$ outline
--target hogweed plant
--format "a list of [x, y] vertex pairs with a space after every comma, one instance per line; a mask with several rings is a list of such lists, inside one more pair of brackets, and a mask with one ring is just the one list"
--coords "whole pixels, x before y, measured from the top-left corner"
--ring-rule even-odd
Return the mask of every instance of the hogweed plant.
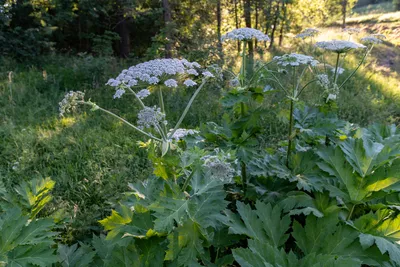
[[[173, 141], [182, 138], [186, 135], [195, 133], [192, 131], [179, 128], [195, 99], [208, 80], [214, 76], [211, 72], [202, 70], [200, 65], [196, 62], [190, 62], [184, 59], [156, 59], [133, 66], [128, 69], [124, 70], [115, 78], [110, 78], [106, 84], [115, 88], [114, 99], [121, 98], [124, 94], [133, 96], [137, 103], [141, 108], [137, 116], [137, 120], [136, 125], [128, 121], [116, 114], [99, 106], [95, 103], [89, 100], [84, 100], [84, 92], [70, 92], [66, 94], [64, 99], [60, 103], [60, 115], [62, 116], [66, 113], [77, 109], [78, 105], [87, 105], [91, 107], [93, 111], [100, 110], [116, 118], [140, 133], [160, 144], [162, 156], [167, 153]], [[167, 88], [192, 87], [198, 86], [173, 129], [167, 130], [168, 123], [165, 108], [163, 94], [163, 90]], [[158, 106], [146, 106], [145, 100], [150, 94], [154, 94], [158, 95]]]

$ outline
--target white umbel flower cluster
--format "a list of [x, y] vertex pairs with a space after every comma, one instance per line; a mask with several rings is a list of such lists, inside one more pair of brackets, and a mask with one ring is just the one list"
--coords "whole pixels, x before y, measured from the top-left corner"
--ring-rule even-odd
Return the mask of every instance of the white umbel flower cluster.
[[[337, 70], [337, 75], [340, 75], [344, 73], [345, 69], [340, 67], [338, 67]], [[332, 67], [331, 69], [332, 73], [335, 73], [335, 67]]]
[[184, 81], [184, 85], [187, 87], [192, 87], [197, 85], [197, 83], [190, 79], [188, 79]]
[[147, 89], [144, 89], [140, 90], [140, 91], [136, 93], [136, 95], [139, 99], [143, 99], [150, 95], [150, 91]]
[[[171, 139], [175, 139], [173, 140], [178, 141], [189, 135], [194, 135], [199, 133], [199, 131], [190, 129], [186, 129], [178, 128], [171, 137]], [[173, 130], [170, 130], [170, 134], [172, 131]]]
[[114, 99], [118, 98], [122, 98], [121, 97], [125, 92], [125, 90], [123, 89], [117, 89], [113, 97]]
[[232, 167], [230, 163], [226, 161], [225, 157], [210, 155], [209, 155], [202, 157], [203, 162], [204, 160], [203, 166], [205, 169], [207, 173], [211, 178], [220, 180], [226, 183], [231, 183], [233, 178], [234, 177], [236, 172], [235, 171]]
[[342, 30], [350, 35], [357, 34], [361, 32], [361, 29], [357, 28], [346, 28]]
[[259, 41], [270, 41], [270, 38], [265, 34], [259, 30], [258, 30], [251, 28], [238, 28], [240, 29], [235, 29], [227, 33], [221, 37], [221, 41], [231, 40], [248, 41], [254, 39], [258, 40]]
[[301, 33], [296, 35], [295, 38], [299, 38], [304, 40], [305, 39], [309, 37], [313, 37], [318, 35], [321, 32], [317, 29], [313, 28], [308, 28], [306, 29], [302, 32]]
[[367, 36], [360, 39], [361, 42], [365, 44], [378, 44], [382, 43], [385, 38], [386, 40], [386, 36], [381, 34], [373, 34], [368, 36]]
[[293, 54], [286, 54], [282, 56], [276, 56], [272, 59], [279, 65], [282, 66], [293, 66], [308, 65], [315, 66], [320, 63], [312, 57], [301, 54], [291, 53]]
[[191, 75], [198, 76], [201, 66], [196, 62], [190, 62], [185, 59], [157, 59], [138, 64], [122, 71], [116, 78], [109, 79], [106, 85], [109, 85], [113, 87], [131, 87], [143, 84], [151, 85], [164, 84], [165, 86], [174, 88], [179, 86], [177, 76], [189, 76]]
[[147, 107], [147, 106], [138, 113], [138, 119], [137, 123], [139, 128], [141, 129], [150, 128], [152, 127], [157, 128], [156, 126], [161, 124], [165, 124], [167, 123], [165, 119], [165, 114], [161, 112], [161, 109], [156, 107], [157, 106], [151, 107]]
[[74, 111], [77, 109], [78, 101], [84, 101], [84, 93], [79, 91], [73, 92], [75, 91], [71, 91], [67, 93], [66, 93], [64, 97], [60, 103], [59, 101], [59, 113], [61, 117], [66, 113]]
[[339, 40], [332, 40], [330, 41], [326, 41], [318, 42], [317, 41], [316, 46], [320, 48], [338, 53], [344, 53], [354, 49], [365, 48], [367, 47], [361, 44], [349, 41]]
[[329, 89], [330, 83], [328, 75], [324, 74], [318, 74], [320, 75], [316, 75], [317, 83], [322, 87], [325, 89]]

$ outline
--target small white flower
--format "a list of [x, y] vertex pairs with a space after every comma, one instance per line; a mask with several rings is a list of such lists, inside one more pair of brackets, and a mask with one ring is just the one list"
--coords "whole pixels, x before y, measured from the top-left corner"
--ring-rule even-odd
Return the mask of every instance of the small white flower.
[[[189, 135], [194, 135], [199, 133], [199, 131], [190, 129], [183, 129], [179, 128], [181, 129], [177, 129], [171, 137], [171, 139], [175, 139], [173, 140], [178, 141]], [[171, 129], [169, 133], [173, 132], [172, 131], [172, 129]]]
[[276, 56], [272, 59], [277, 62], [278, 65], [285, 66], [292, 66], [307, 65], [316, 66], [319, 62], [313, 58], [313, 57], [300, 54], [293, 53], [291, 54], [286, 54], [282, 56]]
[[380, 38], [373, 35], [369, 35], [369, 36], [364, 37], [360, 39], [361, 42], [365, 44], [379, 44], [383, 42], [382, 39], [383, 39], [382, 37]]
[[12, 167], [12, 171], [13, 170], [15, 171], [19, 169], [19, 164], [21, 163], [17, 162], [14, 162]]
[[322, 87], [325, 89], [329, 89], [330, 83], [328, 75], [324, 74], [320, 74], [316, 76], [317, 80], [317, 83]]
[[113, 79], [109, 79], [107, 83], [104, 85], [109, 85], [113, 87], [116, 87], [120, 85], [121, 83], [120, 81]]
[[184, 85], [186, 85], [188, 87], [196, 86], [197, 84], [197, 83], [190, 79], [188, 79], [184, 81]]
[[177, 81], [173, 79], [169, 79], [164, 82], [164, 83], [166, 86], [172, 88], [170, 87], [175, 87], [175, 89], [178, 85]]
[[199, 75], [197, 71], [194, 69], [191, 69], [187, 70], [187, 73], [193, 75], [198, 76]]
[[305, 39], [309, 37], [313, 37], [318, 35], [321, 32], [317, 29], [313, 28], [308, 28], [306, 29], [302, 32], [294, 37], [296, 38], [300, 38], [304, 40]]
[[[337, 70], [337, 75], [340, 75], [344, 73], [345, 69], [340, 67], [338, 67]], [[335, 68], [331, 68], [331, 70], [334, 74], [335, 72]]]
[[118, 89], [115, 93], [113, 97], [114, 99], [118, 98], [122, 98], [121, 97], [125, 92], [125, 90], [123, 89]]
[[229, 83], [231, 87], [236, 87], [240, 85], [239, 79], [237, 78], [233, 78], [235, 79], [232, 79]]
[[212, 72], [206, 71], [202, 73], [204, 77], [211, 77], [211, 78], [215, 76], [211, 73]]
[[330, 100], [335, 101], [337, 99], [337, 95], [335, 94], [329, 94], [326, 100], [326, 102], [329, 102]]
[[151, 84], [157, 84], [160, 80], [156, 77], [151, 77], [148, 79], [148, 83]]
[[240, 29], [235, 29], [222, 36], [221, 39], [222, 41], [229, 40], [235, 40], [246, 41], [250, 40], [255, 39], [259, 41], [270, 41], [270, 38], [265, 34], [258, 30], [251, 28], [238, 28]]
[[129, 80], [130, 81], [126, 84], [130, 87], [132, 87], [137, 85], [138, 84], [137, 80], [133, 79]]
[[367, 47], [361, 44], [349, 41], [337, 40], [332, 40], [330, 41], [326, 41], [318, 42], [317, 41], [316, 46], [322, 49], [329, 50], [338, 53], [344, 53], [349, 51], [353, 49], [365, 48]]
[[207, 155], [202, 158], [203, 162], [204, 160], [203, 166], [206, 170], [207, 174], [214, 179], [217, 179], [222, 181], [226, 183], [231, 183], [234, 176], [236, 172], [235, 171], [231, 166], [231, 164], [226, 161], [226, 156], [215, 156]]
[[269, 85], [266, 85], [263, 90], [263, 92], [271, 91], [275, 89], [271, 86]]
[[67, 93], [66, 92], [64, 99], [60, 102], [59, 103], [59, 113], [61, 117], [65, 115], [64, 114], [69, 112], [74, 111], [77, 109], [78, 101], [84, 101], [84, 93], [79, 91], [73, 92], [75, 91], [71, 91]]
[[161, 112], [161, 109], [156, 107], [157, 106], [151, 107], [147, 107], [147, 106], [138, 113], [138, 119], [137, 123], [139, 127], [139, 128], [143, 129], [144, 128], [149, 128], [154, 127], [159, 124], [166, 124], [165, 118], [165, 114]]
[[343, 31], [348, 33], [349, 35], [356, 34], [357, 34], [361, 32], [361, 29], [357, 28], [347, 28], [343, 29]]
[[143, 89], [141, 90], [137, 93], [136, 94], [137, 97], [141, 99], [143, 99], [150, 95], [150, 91], [147, 89]]

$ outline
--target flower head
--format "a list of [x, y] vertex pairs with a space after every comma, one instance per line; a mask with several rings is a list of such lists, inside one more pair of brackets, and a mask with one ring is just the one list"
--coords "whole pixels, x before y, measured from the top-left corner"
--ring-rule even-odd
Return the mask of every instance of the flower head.
[[115, 79], [110, 79], [106, 84], [114, 87], [125, 86], [131, 87], [140, 84], [155, 85], [164, 83], [169, 87], [178, 87], [176, 76], [182, 76], [198, 75], [198, 70], [202, 67], [196, 62], [190, 62], [185, 59], [175, 59], [157, 59], [138, 64], [122, 71]]
[[[337, 75], [344, 74], [342, 73], [346, 70], [344, 68], [338, 67], [337, 70]], [[335, 68], [333, 67], [332, 66], [331, 70], [334, 74], [335, 72]]]
[[63, 100], [60, 102], [59, 103], [59, 108], [60, 116], [64, 116], [64, 114], [76, 110], [78, 103], [78, 101], [84, 101], [84, 93], [79, 91], [73, 92], [75, 91], [71, 91], [67, 93], [66, 93]]
[[143, 99], [150, 95], [150, 91], [147, 89], [144, 89], [140, 90], [140, 91], [136, 93], [136, 95], [139, 99]]
[[360, 33], [361, 31], [361, 29], [357, 28], [344, 28], [343, 31], [348, 33], [349, 35], [356, 34]]
[[235, 40], [246, 41], [250, 40], [255, 39], [259, 41], [270, 41], [270, 38], [265, 34], [258, 30], [251, 28], [238, 28], [240, 29], [235, 29], [222, 36], [221, 39], [222, 41], [229, 40]]
[[197, 84], [197, 83], [190, 79], [188, 79], [184, 81], [184, 85], [188, 87], [196, 86]]
[[[181, 129], [177, 129], [171, 137], [171, 139], [175, 139], [173, 140], [178, 141], [189, 135], [194, 135], [199, 133], [199, 131], [190, 129], [183, 129], [179, 128]], [[171, 133], [172, 129], [170, 132]]]
[[125, 90], [123, 89], [117, 89], [113, 97], [114, 99], [117, 98], [121, 98], [121, 97], [125, 92]]
[[332, 40], [330, 41], [326, 41], [318, 42], [317, 41], [316, 46], [322, 49], [329, 50], [338, 53], [344, 53], [349, 51], [353, 49], [363, 48], [367, 48], [364, 45], [357, 43], [349, 41], [339, 40]]
[[313, 58], [313, 57], [300, 54], [293, 53], [291, 54], [286, 54], [282, 56], [276, 56], [272, 59], [276, 61], [278, 65], [283, 66], [292, 66], [307, 65], [316, 66], [319, 62]]
[[383, 35], [379, 34], [375, 34], [371, 35], [361, 38], [360, 41], [365, 44], [379, 44], [383, 42], [384, 41], [382, 40], [387, 38]]
[[213, 179], [217, 179], [227, 183], [231, 183], [233, 178], [235, 174], [235, 170], [230, 166], [232, 165], [225, 160], [228, 159], [224, 156], [212, 155], [207, 155], [202, 158], [203, 162], [204, 160], [203, 166], [206, 170], [206, 171]]
[[321, 32], [317, 29], [313, 28], [308, 28], [306, 29], [302, 32], [301, 33], [296, 35], [295, 38], [299, 38], [304, 40], [305, 39], [309, 37], [313, 37], [318, 35]]
[[317, 83], [322, 87], [325, 89], [328, 89], [330, 85], [330, 81], [329, 80], [328, 75], [324, 74], [320, 74], [316, 76], [317, 80]]
[[156, 107], [157, 106], [151, 107], [149, 107], [145, 106], [138, 114], [138, 119], [137, 123], [140, 129], [155, 127], [161, 123], [162, 124], [166, 124], [165, 118], [165, 114], [161, 112], [161, 109]]
[[175, 87], [175, 89], [178, 85], [177, 81], [173, 79], [169, 79], [164, 82], [165, 86], [170, 87]]
[[205, 71], [202, 73], [204, 77], [209, 77], [213, 78], [214, 76], [211, 72], [207, 71]]

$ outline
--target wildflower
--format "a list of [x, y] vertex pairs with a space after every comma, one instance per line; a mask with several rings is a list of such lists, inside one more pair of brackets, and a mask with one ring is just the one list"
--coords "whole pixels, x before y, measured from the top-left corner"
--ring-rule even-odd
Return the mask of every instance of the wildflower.
[[300, 38], [304, 40], [305, 39], [309, 37], [313, 37], [318, 35], [320, 32], [320, 31], [314, 28], [308, 28], [306, 29], [302, 32], [301, 33], [296, 35], [295, 38]]
[[138, 114], [138, 119], [137, 123], [140, 129], [155, 127], [161, 123], [166, 124], [165, 118], [165, 114], [161, 112], [161, 109], [156, 107], [157, 106], [151, 107], [149, 107], [145, 106]]
[[349, 41], [339, 40], [332, 40], [330, 41], [326, 41], [318, 42], [317, 41], [316, 46], [322, 49], [329, 50], [338, 53], [344, 53], [349, 51], [353, 49], [363, 48], [367, 47], [361, 44]]
[[150, 91], [147, 89], [143, 89], [141, 90], [137, 93], [136, 94], [136, 95], [139, 99], [143, 99], [150, 95]]
[[84, 93], [79, 91], [75, 92], [73, 91], [67, 92], [64, 98], [60, 103], [59, 101], [59, 110], [61, 118], [63, 116], [65, 115], [63, 114], [73, 111], [75, 111], [77, 107], [79, 101], [84, 101]]
[[16, 171], [17, 169], [18, 171], [20, 163], [17, 161], [18, 162], [14, 162], [12, 168], [12, 170]]
[[349, 35], [356, 34], [361, 32], [361, 29], [357, 28], [346, 28], [344, 29], [343, 30], [343, 31], [348, 33]]
[[[344, 68], [338, 67], [337, 70], [337, 75], [344, 74], [342, 73], [346, 70]], [[333, 67], [332, 69], [331, 67], [331, 71], [334, 73], [335, 72], [335, 68]]]
[[235, 78], [231, 80], [230, 81], [229, 83], [231, 87], [236, 87], [240, 85], [239, 79], [237, 78]]
[[276, 61], [278, 65], [285, 66], [290, 65], [288, 66], [292, 66], [307, 65], [316, 66], [319, 62], [313, 58], [313, 57], [300, 54], [293, 53], [291, 54], [286, 54], [282, 56], [276, 56], [272, 59]]
[[177, 81], [173, 79], [169, 79], [165, 81], [164, 84], [168, 87], [177, 87], [178, 85]]
[[178, 59], [157, 59], [138, 64], [122, 71], [115, 79], [110, 79], [106, 84], [115, 87], [122, 85], [131, 87], [143, 83], [151, 85], [163, 83], [170, 87], [177, 87], [178, 85], [177, 80], [175, 76], [186, 75], [198, 75], [198, 71], [201, 67], [199, 63], [195, 62], [190, 62], [185, 59]]
[[333, 101], [337, 99], [337, 95], [335, 94], [329, 94], [326, 100], [326, 102], [330, 102], [328, 101], [331, 100]]
[[202, 73], [204, 77], [211, 77], [211, 78], [215, 76], [211, 73], [212, 72], [206, 71]]
[[[199, 131], [190, 129], [177, 129], [171, 137], [171, 139], [175, 139], [173, 140], [178, 141], [189, 135], [194, 135], [199, 133]], [[170, 130], [170, 134], [172, 131], [173, 130]]]
[[266, 92], [274, 90], [274, 88], [272, 86], [268, 85], [266, 85], [263, 90], [263, 92]]
[[227, 183], [231, 183], [233, 178], [235, 174], [235, 170], [231, 167], [230, 163], [226, 162], [226, 157], [221, 157], [208, 155], [201, 158], [204, 162], [203, 166], [206, 170], [209, 175], [214, 179], [218, 179], [219, 180]]
[[326, 89], [328, 89], [330, 84], [330, 82], [328, 76], [329, 75], [324, 74], [320, 74], [316, 76], [317, 80], [317, 83], [322, 87]]
[[104, 85], [109, 85], [113, 87], [116, 87], [120, 85], [121, 83], [120, 81], [113, 79], [109, 79], [107, 83]]
[[115, 93], [113, 97], [114, 99], [118, 98], [122, 98], [121, 97], [125, 92], [125, 90], [123, 89], [118, 89]]
[[194, 69], [191, 69], [187, 70], [187, 73], [193, 75], [198, 76], [199, 75], [197, 71]]
[[371, 34], [370, 36], [383, 40], [386, 39], [386, 36], [382, 34]]
[[148, 79], [148, 83], [151, 84], [157, 84], [159, 81], [160, 80], [156, 77], [151, 77]]
[[265, 34], [258, 30], [251, 28], [238, 28], [240, 29], [235, 29], [222, 36], [221, 39], [222, 41], [229, 40], [235, 40], [246, 41], [250, 40], [255, 39], [259, 41], [270, 41], [270, 38]]
[[196, 86], [197, 84], [197, 83], [190, 79], [188, 79], [184, 81], [184, 85], [186, 85], [188, 87]]
[[373, 36], [375, 35], [370, 35], [365, 37], [364, 37], [360, 39], [362, 43], [367, 44], [379, 44], [383, 42], [382, 39], [385, 39], [381, 37], [377, 37], [377, 35]]

